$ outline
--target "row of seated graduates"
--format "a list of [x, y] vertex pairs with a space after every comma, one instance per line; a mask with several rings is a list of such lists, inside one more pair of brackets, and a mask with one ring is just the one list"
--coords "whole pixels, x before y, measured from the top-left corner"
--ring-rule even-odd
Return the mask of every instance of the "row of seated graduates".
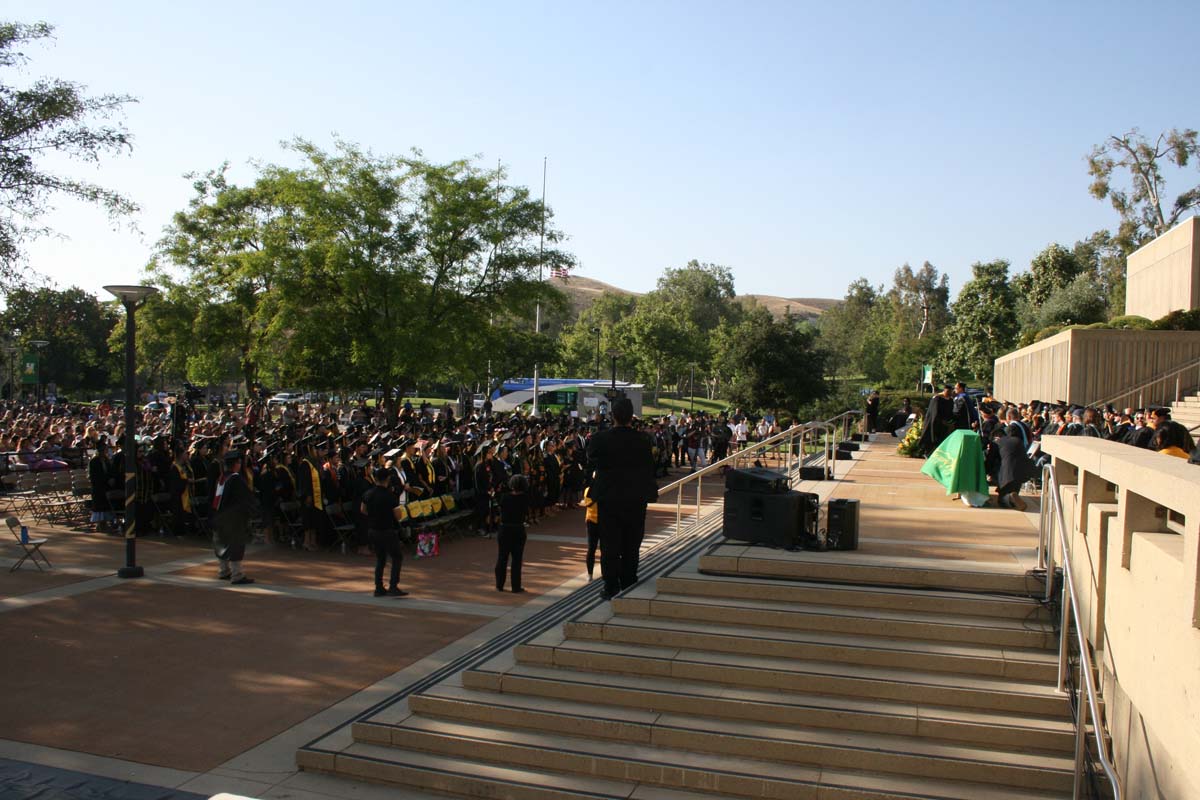
[[[529, 477], [540, 502], [531, 504], [531, 523], [540, 518], [546, 507], [581, 492], [585, 465], [585, 444], [592, 427], [564, 416], [536, 420], [518, 415], [457, 423], [425, 416], [400, 420], [393, 427], [359, 423], [339, 427], [334, 416], [305, 426], [291, 422], [257, 431], [192, 437], [189, 449], [169, 471], [172, 513], [179, 519], [176, 530], [205, 529], [204, 519], [225, 451], [231, 447], [247, 451], [246, 477], [260, 498], [266, 534], [312, 549], [348, 542], [341, 521], [354, 523], [349, 543], [361, 548], [366, 546], [365, 520], [359, 512], [359, 501], [372, 482], [372, 468], [382, 466], [393, 468], [402, 502], [448, 496], [462, 498], [475, 494], [480, 464], [486, 464], [488, 495], [506, 490], [508, 477], [519, 472]], [[297, 526], [285, 513], [298, 503], [304, 541], [292, 541]], [[493, 458], [483, 457], [484, 442], [492, 446]]]

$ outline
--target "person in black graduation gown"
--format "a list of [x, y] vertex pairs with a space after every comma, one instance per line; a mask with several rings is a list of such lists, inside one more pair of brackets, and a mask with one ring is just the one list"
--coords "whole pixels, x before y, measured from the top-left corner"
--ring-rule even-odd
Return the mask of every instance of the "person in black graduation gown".
[[511, 592], [520, 593], [525, 591], [522, 585], [523, 552], [526, 541], [525, 523], [531, 501], [528, 478], [522, 474], [516, 474], [509, 480], [509, 491], [502, 495], [499, 502], [500, 516], [500, 531], [497, 538], [498, 556], [495, 568], [496, 589], [503, 592], [510, 562], [511, 564]]
[[608, 599], [636, 583], [642, 539], [644, 535], [647, 504], [657, 498], [658, 491], [654, 475], [655, 469], [651, 438], [631, 426], [633, 411], [632, 402], [623, 396], [612, 403], [612, 414], [615, 425], [592, 436], [587, 447], [588, 463], [594, 471], [594, 477], [589, 494], [597, 503], [601, 542], [601, 572], [605, 584], [602, 596]]
[[954, 388], [947, 384], [943, 387], [942, 391], [931, 398], [924, 422], [924, 426], [920, 440], [920, 452], [926, 456], [932, 453], [940, 444], [954, 429], [954, 404], [951, 394]]

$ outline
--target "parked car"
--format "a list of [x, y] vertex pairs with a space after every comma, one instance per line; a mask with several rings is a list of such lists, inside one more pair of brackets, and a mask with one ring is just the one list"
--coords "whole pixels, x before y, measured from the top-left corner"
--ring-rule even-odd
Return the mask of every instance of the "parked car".
[[269, 405], [282, 405], [302, 402], [304, 396], [300, 393], [292, 392], [279, 392], [267, 400]]

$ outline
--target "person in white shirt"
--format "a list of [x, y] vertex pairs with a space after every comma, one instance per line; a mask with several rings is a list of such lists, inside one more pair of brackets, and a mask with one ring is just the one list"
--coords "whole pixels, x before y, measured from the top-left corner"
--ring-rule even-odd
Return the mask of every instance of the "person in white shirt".
[[744, 449], [746, 445], [749, 431], [748, 427], [744, 419], [737, 422], [732, 428], [734, 441], [734, 449], [737, 451]]

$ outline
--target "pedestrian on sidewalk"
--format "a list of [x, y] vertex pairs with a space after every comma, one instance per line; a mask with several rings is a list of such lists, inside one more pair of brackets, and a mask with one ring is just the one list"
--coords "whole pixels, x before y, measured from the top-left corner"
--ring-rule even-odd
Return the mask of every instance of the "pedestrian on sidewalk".
[[[371, 472], [374, 483], [363, 495], [360, 505], [360, 511], [366, 519], [368, 539], [376, 555], [374, 575], [374, 597], [403, 597], [409, 594], [398, 587], [399, 578], [403, 557], [398, 524], [396, 518], [396, 510], [400, 503], [399, 497], [393, 486], [394, 471], [386, 467], [377, 467]], [[390, 580], [386, 590], [383, 583], [383, 571], [390, 558], [391, 563]]]
[[506, 575], [511, 560], [511, 592], [520, 593], [525, 591], [522, 585], [522, 574], [523, 552], [526, 541], [525, 523], [530, 501], [528, 477], [519, 473], [509, 478], [509, 491], [500, 497], [500, 531], [497, 538], [498, 546], [498, 556], [495, 568], [496, 587], [499, 592], [504, 590]]
[[251, 540], [250, 521], [259, 511], [259, 502], [241, 475], [242, 463], [242, 453], [238, 450], [230, 450], [225, 454], [222, 472], [218, 480], [212, 501], [213, 511], [214, 549], [220, 564], [218, 578], [236, 585], [253, 584], [254, 580], [245, 575], [242, 568], [246, 544]]

